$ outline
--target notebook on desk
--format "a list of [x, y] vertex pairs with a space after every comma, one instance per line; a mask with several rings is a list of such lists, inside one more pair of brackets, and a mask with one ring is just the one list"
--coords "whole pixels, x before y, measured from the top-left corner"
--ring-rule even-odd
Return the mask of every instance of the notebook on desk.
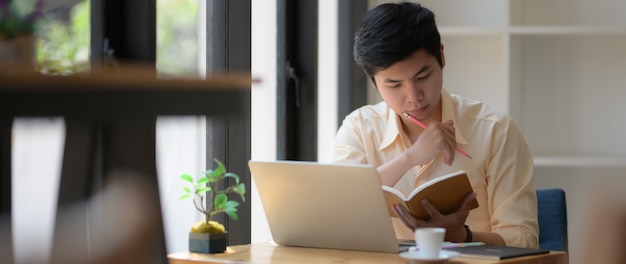
[[499, 260], [512, 258], [526, 256], [544, 254], [549, 254], [550, 250], [545, 249], [525, 248], [493, 245], [481, 245], [483, 246], [462, 247], [446, 249], [459, 252], [461, 257], [472, 258], [486, 259]]
[[372, 166], [351, 164], [351, 165], [326, 164], [301, 161], [250, 161], [249, 166], [252, 176], [255, 181], [262, 204], [264, 208], [274, 242], [280, 245], [396, 253], [401, 250], [395, 235], [376, 169]]

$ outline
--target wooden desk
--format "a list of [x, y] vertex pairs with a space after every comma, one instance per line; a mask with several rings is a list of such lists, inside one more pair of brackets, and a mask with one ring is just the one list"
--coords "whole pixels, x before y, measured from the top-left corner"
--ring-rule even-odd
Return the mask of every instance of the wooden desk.
[[[344, 263], [348, 264], [353, 263], [358, 264], [377, 263], [411, 263], [411, 261], [403, 258], [396, 254], [337, 250], [309, 248], [279, 246], [272, 243], [257, 243], [259, 244], [243, 245], [229, 247], [225, 253], [217, 254], [201, 254], [185, 252], [168, 254], [168, 259], [170, 264], [226, 263], [271, 263], [275, 264], [292, 263]], [[548, 264], [564, 264], [568, 263], [568, 257], [565, 252], [557, 251], [553, 251], [548, 254], [542, 255], [523, 257], [499, 261], [470, 259], [464, 258], [453, 258], [444, 263], [453, 264], [486, 264], [495, 263], [518, 264], [533, 264], [537, 263]]]

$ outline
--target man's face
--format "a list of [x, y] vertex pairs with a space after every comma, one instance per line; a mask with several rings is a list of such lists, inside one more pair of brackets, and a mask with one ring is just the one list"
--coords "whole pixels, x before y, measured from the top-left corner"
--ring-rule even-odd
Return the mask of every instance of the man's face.
[[[409, 57], [392, 65], [386, 69], [379, 71], [374, 75], [374, 79], [376, 86], [382, 97], [389, 107], [394, 110], [397, 114], [402, 115], [407, 112], [422, 122], [427, 123], [434, 118], [441, 118], [441, 109], [440, 102], [442, 86], [442, 68], [435, 57], [423, 50], [418, 50]], [[404, 118], [401, 119], [405, 125], [410, 123]], [[442, 47], [442, 60], [445, 65], [445, 60], [443, 56], [443, 45]]]

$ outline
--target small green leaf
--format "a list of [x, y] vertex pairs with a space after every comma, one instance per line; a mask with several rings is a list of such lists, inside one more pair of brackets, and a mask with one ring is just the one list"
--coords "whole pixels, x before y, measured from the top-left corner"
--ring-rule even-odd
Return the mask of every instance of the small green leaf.
[[225, 204], [224, 208], [224, 212], [232, 219], [235, 220], [237, 220], [237, 208], [239, 205], [239, 203], [235, 201], [229, 201]]
[[183, 189], [185, 193], [191, 193], [191, 191], [188, 187], [184, 186]]
[[227, 201], [224, 206], [225, 211], [226, 210], [230, 210], [235, 209], [239, 206], [239, 202], [231, 200], [232, 201]]
[[222, 210], [227, 202], [228, 202], [228, 197], [226, 194], [222, 193], [215, 196], [214, 203], [215, 210]]
[[245, 195], [246, 191], [245, 187], [245, 183], [240, 183], [235, 186], [234, 191], [239, 194], [242, 199], [242, 201], [245, 201]]
[[181, 179], [190, 183], [193, 183], [193, 177], [191, 175], [187, 174], [184, 174], [180, 176], [180, 180]]
[[201, 184], [207, 184], [205, 183], [209, 182], [210, 179], [206, 177], [203, 177], [201, 178], [197, 181], [196, 186], [199, 186]]
[[196, 191], [196, 194], [204, 193], [206, 192], [210, 192], [212, 190], [211, 187], [200, 187], [202, 188], [198, 188]]
[[239, 182], [239, 176], [237, 174], [230, 172], [228, 172], [223, 175], [227, 178], [230, 177], [235, 179], [237, 185]]
[[206, 187], [208, 182], [212, 182], [213, 181], [206, 177], [202, 177], [196, 182], [195, 187], [197, 189], [199, 189], [203, 187]]
[[220, 175], [219, 173], [220, 172], [210, 169], [206, 171], [205, 170], [205, 175], [209, 182], [213, 182], [217, 180], [218, 179]]
[[236, 209], [235, 212], [226, 211], [225, 213], [228, 215], [229, 215], [230, 218], [236, 221], [238, 217], [237, 216]]
[[181, 195], [179, 199], [182, 200], [186, 199], [192, 196], [189, 194], [184, 194], [182, 195]]
[[218, 177], [226, 172], [226, 169], [224, 164], [217, 159], [214, 159], [214, 160], [218, 165], [219, 166], [215, 169], [214, 176], [218, 176]]

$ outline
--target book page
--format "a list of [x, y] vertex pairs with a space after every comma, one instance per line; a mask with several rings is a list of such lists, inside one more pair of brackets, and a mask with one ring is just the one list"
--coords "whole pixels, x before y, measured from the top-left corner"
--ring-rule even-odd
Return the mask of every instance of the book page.
[[458, 171], [442, 176], [432, 179], [419, 186], [415, 189], [408, 195], [406, 200], [408, 200], [415, 196], [417, 193], [425, 189], [442, 181], [446, 180], [450, 178], [457, 177], [460, 175], [462, 175], [466, 174], [466, 172], [461, 170], [462, 171]]

